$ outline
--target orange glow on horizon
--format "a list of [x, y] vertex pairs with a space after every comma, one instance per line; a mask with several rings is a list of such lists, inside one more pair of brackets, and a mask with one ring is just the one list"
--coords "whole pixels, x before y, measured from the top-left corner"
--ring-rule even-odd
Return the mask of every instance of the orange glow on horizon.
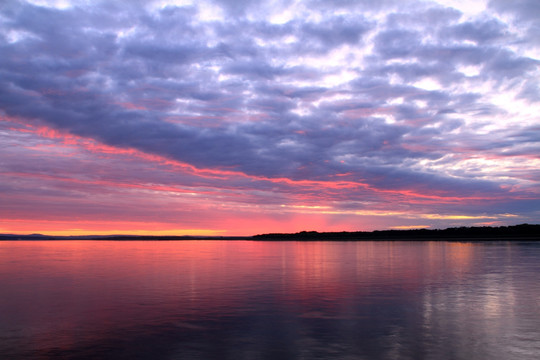
[[274, 233], [278, 232], [291, 233], [307, 230], [326, 231], [353, 231], [364, 230], [360, 219], [354, 227], [348, 222], [342, 222], [330, 223], [324, 214], [290, 214], [286, 216], [274, 217], [263, 214], [254, 214], [250, 213], [234, 213], [225, 218], [216, 214], [215, 219], [212, 213], [208, 214], [209, 221], [208, 228], [194, 228], [187, 223], [153, 222], [114, 221], [61, 220], [25, 219], [4, 219], [0, 224], [0, 233], [5, 233], [21, 235], [36, 233], [55, 236], [84, 235], [152, 235], [175, 236], [191, 235], [198, 236], [249, 236], [266, 233]]
[[201, 236], [223, 236], [229, 232], [223, 229], [211, 229], [183, 228], [178, 226], [178, 224], [151, 222], [108, 221], [45, 220], [8, 219], [10, 220], [3, 220], [0, 224], [0, 233], [6, 233], [18, 235], [38, 234], [54, 236], [119, 235], [144, 235], [167, 236], [182, 236], [186, 235]]
[[164, 230], [154, 229], [143, 229], [116, 227], [107, 228], [109, 227], [100, 228], [86, 227], [79, 223], [70, 225], [73, 226], [81, 226], [80, 228], [54, 228], [51, 224], [29, 229], [25, 226], [19, 227], [10, 227], [0, 228], [0, 233], [5, 233], [19, 235], [39, 234], [51, 236], [86, 236], [93, 235], [97, 236], [112, 235], [156, 236], [225, 236], [227, 230], [197, 229], [168, 229]]

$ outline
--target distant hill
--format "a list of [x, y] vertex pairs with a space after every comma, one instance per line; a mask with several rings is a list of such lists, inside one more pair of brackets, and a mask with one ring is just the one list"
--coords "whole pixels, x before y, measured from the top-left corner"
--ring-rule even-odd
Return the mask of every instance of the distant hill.
[[521, 225], [494, 227], [461, 227], [441, 229], [385, 230], [366, 232], [361, 231], [355, 232], [327, 232], [305, 231], [287, 234], [279, 233], [262, 234], [253, 236], [254, 240], [364, 240], [426, 240], [475, 239], [479, 240], [486, 239], [506, 240], [517, 239], [540, 240], [540, 225], [520, 224]]

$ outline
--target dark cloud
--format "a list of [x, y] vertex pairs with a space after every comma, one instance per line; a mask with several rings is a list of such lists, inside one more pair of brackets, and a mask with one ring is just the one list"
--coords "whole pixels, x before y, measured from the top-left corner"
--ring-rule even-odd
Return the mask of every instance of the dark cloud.
[[530, 71], [538, 69], [540, 61], [529, 58], [517, 56], [514, 52], [501, 50], [496, 53], [487, 63], [486, 69], [492, 73], [494, 78], [498, 78], [509, 79], [517, 77], [523, 78]]
[[271, 80], [278, 76], [285, 75], [288, 71], [282, 67], [277, 67], [259, 62], [239, 63], [237, 62], [223, 68], [223, 72], [232, 74], [241, 75], [248, 77], [253, 76]]
[[501, 0], [491, 0], [488, 4], [490, 8], [500, 13], [513, 15], [515, 24], [524, 29], [525, 37], [524, 35], [522, 41], [537, 45], [540, 43], [540, 28], [538, 20], [540, 17], [540, 4], [534, 0], [521, 0], [509, 2]]
[[393, 29], [391, 30], [383, 31], [378, 34], [375, 39], [375, 49], [384, 59], [388, 59], [406, 57], [414, 57], [421, 44], [422, 38], [419, 32], [402, 29]]
[[470, 40], [482, 44], [499, 39], [507, 35], [507, 26], [498, 20], [492, 19], [484, 21], [471, 21], [458, 24], [445, 28], [441, 33], [441, 37], [447, 37], [458, 40]]
[[199, 59], [208, 59], [208, 54], [207, 49], [199, 47], [198, 45], [181, 45], [165, 46], [159, 45], [154, 42], [143, 43], [128, 44], [125, 48], [126, 56], [133, 56], [140, 57], [146, 60], [158, 62], [171, 63], [178, 65], [195, 62]]
[[374, 2], [375, 1], [365, 0], [310, 0], [309, 4], [316, 7], [320, 7], [324, 9], [331, 8], [329, 9], [342, 8], [356, 8], [366, 10], [378, 10], [383, 9], [387, 7], [391, 7], [399, 2], [395, 0], [382, 0]]
[[540, 102], [540, 87], [538, 83], [534, 81], [527, 81], [521, 91], [519, 95], [519, 98], [523, 98], [528, 100], [532, 102]]
[[356, 17], [350, 18], [340, 17], [335, 17], [328, 21], [316, 23], [307, 23], [301, 26], [301, 33], [306, 37], [312, 37], [321, 42], [324, 47], [333, 47], [345, 44], [355, 45], [359, 42], [363, 34], [365, 34], [371, 27], [365, 19]]
[[459, 11], [452, 8], [437, 6], [424, 8], [422, 5], [416, 10], [414, 5], [412, 11], [407, 7], [401, 11], [389, 13], [386, 19], [386, 23], [389, 28], [411, 28], [425, 27], [430, 33], [434, 33], [436, 29], [446, 26], [451, 23], [457, 21], [463, 14]]
[[240, 16], [245, 14], [249, 9], [255, 7], [258, 2], [254, 0], [213, 0], [214, 3], [224, 8], [230, 15], [235, 16]]
[[534, 0], [518, 0], [510, 2], [503, 0], [490, 0], [488, 5], [498, 11], [511, 13], [517, 16], [519, 20], [523, 20], [528, 21], [528, 20], [537, 21], [540, 17], [540, 3]]

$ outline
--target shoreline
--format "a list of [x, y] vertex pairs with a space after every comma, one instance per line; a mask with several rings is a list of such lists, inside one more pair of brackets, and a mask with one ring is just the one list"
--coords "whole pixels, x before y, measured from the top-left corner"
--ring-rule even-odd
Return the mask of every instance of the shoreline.
[[273, 233], [248, 236], [187, 236], [117, 235], [104, 235], [98, 236], [94, 235], [76, 236], [55, 236], [39, 234], [22, 235], [18, 234], [0, 234], [0, 241], [18, 241], [30, 240], [34, 241], [45, 240], [77, 240], [122, 241], [171, 241], [194, 240], [236, 240], [269, 241], [468, 241], [540, 241], [540, 224], [521, 224], [512, 226], [490, 227], [465, 227], [441, 229], [384, 230], [379, 230], [367, 232], [362, 231], [352, 232], [329, 232], [303, 231], [295, 233]]

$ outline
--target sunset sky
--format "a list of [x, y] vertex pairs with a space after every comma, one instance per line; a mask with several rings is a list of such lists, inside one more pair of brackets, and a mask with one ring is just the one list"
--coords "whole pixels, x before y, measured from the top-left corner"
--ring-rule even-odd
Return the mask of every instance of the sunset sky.
[[0, 5], [0, 233], [41, 233], [54, 235], [103, 234], [247, 235], [272, 232], [370, 230], [540, 223], [540, 0], [442, 1], [358, 0], [255, 1], [251, 0], [182, 1], [97, 1], [3, 0]]

